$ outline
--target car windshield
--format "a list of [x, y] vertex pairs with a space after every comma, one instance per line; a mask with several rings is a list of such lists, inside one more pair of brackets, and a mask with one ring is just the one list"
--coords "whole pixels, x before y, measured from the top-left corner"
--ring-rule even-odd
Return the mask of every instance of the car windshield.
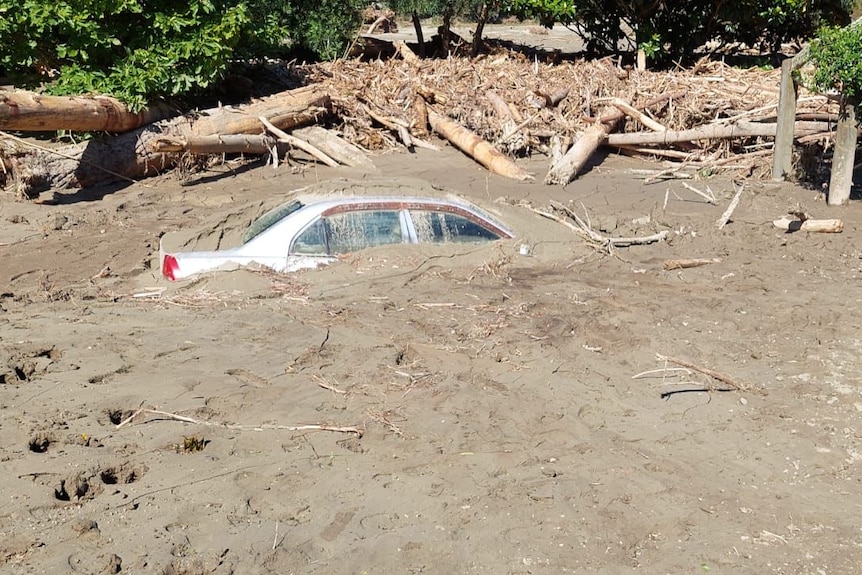
[[294, 201], [284, 204], [268, 212], [253, 222], [245, 232], [242, 237], [242, 243], [245, 244], [289, 215], [295, 212], [305, 206], [300, 202], [294, 199]]

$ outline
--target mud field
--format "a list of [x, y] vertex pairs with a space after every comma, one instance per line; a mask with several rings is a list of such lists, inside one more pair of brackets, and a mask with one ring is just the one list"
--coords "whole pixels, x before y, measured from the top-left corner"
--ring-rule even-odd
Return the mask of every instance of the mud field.
[[[748, 181], [731, 222], [721, 231], [715, 225], [735, 191], [729, 181], [691, 182], [716, 193], [713, 206], [675, 181], [647, 184], [636, 171], [657, 166], [611, 157], [565, 189], [502, 180], [446, 146], [445, 151], [376, 155], [373, 175], [340, 170], [217, 166], [182, 187], [172, 174], [117, 189], [58, 194], [39, 205], [0, 195], [0, 458], [0, 571], [7, 573], [320, 573], [717, 573], [852, 574], [862, 565], [862, 447], [860, 236], [862, 205], [828, 209], [812, 192], [792, 185]], [[430, 181], [491, 209], [518, 232], [517, 239], [489, 245], [379, 248], [352, 255], [328, 268], [279, 276], [244, 269], [171, 285], [153, 268], [161, 234], [175, 230], [226, 248], [236, 230], [292, 189], [342, 178], [424, 189]], [[522, 200], [543, 208], [553, 199], [588, 214], [594, 229], [615, 237], [670, 232], [669, 242], [606, 251], [592, 247], [566, 227], [514, 204]], [[770, 222], [799, 205], [815, 217], [841, 217], [846, 225], [841, 234], [784, 233]], [[663, 263], [670, 258], [717, 258], [707, 266], [666, 271]], [[733, 386], [659, 358], [677, 358], [731, 377]], [[524, 165], [543, 175], [547, 161], [537, 156]]]

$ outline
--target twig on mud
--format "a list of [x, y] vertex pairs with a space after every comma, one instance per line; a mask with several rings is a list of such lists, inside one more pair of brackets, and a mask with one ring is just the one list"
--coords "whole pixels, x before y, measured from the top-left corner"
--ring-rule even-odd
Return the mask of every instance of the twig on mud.
[[689, 184], [683, 181], [681, 183], [683, 187], [695, 193], [705, 199], [708, 203], [713, 204], [717, 204], [717, 200], [707, 184], [707, 192], [704, 192]]
[[704, 367], [682, 359], [656, 354], [656, 360], [678, 365], [703, 374], [729, 386], [732, 390], [753, 392], [763, 394], [761, 389], [755, 388], [728, 375], [709, 368]]
[[361, 438], [365, 432], [364, 428], [353, 426], [337, 426], [325, 424], [281, 425], [264, 424], [251, 426], [207, 421], [151, 408], [145, 408], [143, 406], [115, 427], [121, 428], [143, 414], [148, 414], [187, 423], [212, 427], [220, 427], [233, 430], [249, 430], [254, 431], [275, 430], [298, 431], [327, 431], [341, 433], [352, 433]]
[[338, 388], [334, 385], [329, 383], [326, 379], [319, 375], [315, 373], [312, 377], [316, 384], [322, 388], [329, 390], [335, 393], [343, 395], [347, 394], [347, 391], [342, 390]]
[[625, 247], [635, 245], [646, 244], [663, 241], [670, 232], [665, 230], [649, 236], [635, 237], [607, 237], [593, 231], [591, 227], [572, 211], [564, 206], [552, 203], [555, 208], [563, 210], [575, 220], [575, 224], [551, 213], [537, 209], [525, 204], [518, 204], [523, 207], [541, 216], [564, 225], [589, 242], [597, 244], [611, 253], [615, 247]]
[[[719, 230], [723, 229], [730, 219], [740, 200], [741, 195], [745, 187], [743, 182], [737, 190], [728, 207], [719, 219], [717, 220], [716, 225]], [[733, 186], [736, 186], [735, 182]]]

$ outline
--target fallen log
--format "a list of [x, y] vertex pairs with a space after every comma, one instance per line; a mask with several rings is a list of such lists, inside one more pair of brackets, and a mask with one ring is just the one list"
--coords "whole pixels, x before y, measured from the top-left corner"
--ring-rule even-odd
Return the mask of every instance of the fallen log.
[[156, 103], [138, 112], [131, 112], [127, 106], [115, 98], [107, 96], [52, 96], [26, 91], [0, 91], [0, 130], [30, 132], [41, 132], [66, 131], [123, 133], [165, 119], [178, 116], [182, 113], [172, 106], [165, 103]]
[[[711, 124], [685, 130], [657, 132], [641, 132], [612, 134], [607, 137], [607, 144], [614, 146], [626, 145], [667, 144], [701, 140], [726, 139], [752, 137], [775, 137], [777, 129], [776, 124], [766, 123], [740, 122], [733, 125], [719, 125]], [[822, 122], [795, 122], [795, 133], [798, 137], [828, 130], [828, 123]]]
[[517, 165], [488, 142], [466, 128], [434, 111], [428, 109], [428, 119], [432, 129], [446, 139], [455, 146], [492, 172], [502, 176], [522, 181], [533, 179], [533, 175]]
[[550, 185], [557, 184], [565, 185], [572, 181], [584, 167], [598, 147], [602, 145], [608, 138], [608, 134], [616, 127], [616, 121], [609, 124], [603, 123], [597, 123], [589, 127], [566, 153], [548, 172], [543, 183]]
[[176, 154], [159, 154], [152, 152], [151, 145], [157, 139], [167, 137], [185, 138], [221, 134], [261, 133], [260, 116], [264, 116], [276, 127], [286, 130], [311, 123], [324, 114], [329, 105], [329, 96], [312, 87], [305, 87], [295, 90], [283, 92], [241, 108], [223, 107], [202, 111], [192, 115], [165, 120], [113, 137], [89, 140], [84, 143], [50, 150], [27, 145], [0, 137], [0, 158], [6, 170], [0, 173], [0, 182], [5, 186], [11, 182], [19, 196], [31, 198], [48, 189], [63, 189], [87, 187], [111, 183], [124, 179], [133, 180], [154, 175], [173, 166], [177, 159]]
[[268, 153], [276, 143], [276, 139], [265, 135], [230, 134], [226, 135], [214, 135], [191, 137], [164, 137], [154, 140], [151, 144], [151, 150], [156, 153], [169, 153], [186, 152], [203, 155], [233, 153], [262, 154]]
[[839, 219], [809, 219], [803, 220], [793, 219], [787, 216], [781, 218], [773, 221], [773, 225], [777, 228], [791, 232], [800, 231], [826, 233], [839, 233], [843, 231], [844, 225], [843, 221]]

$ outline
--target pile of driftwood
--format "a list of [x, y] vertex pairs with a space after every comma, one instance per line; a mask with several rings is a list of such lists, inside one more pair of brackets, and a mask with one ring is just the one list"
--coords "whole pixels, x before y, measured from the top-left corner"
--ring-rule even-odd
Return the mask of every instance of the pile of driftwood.
[[[539, 152], [548, 155], [552, 164], [543, 181], [550, 184], [565, 184], [577, 175], [599, 145], [606, 145], [621, 153], [663, 159], [669, 172], [680, 177], [727, 170], [742, 171], [753, 177], [768, 177], [777, 116], [780, 70], [737, 69], [716, 61], [702, 60], [694, 68], [665, 72], [641, 71], [618, 67], [612, 59], [544, 64], [511, 52], [472, 59], [418, 60], [403, 44], [398, 47], [402, 58], [369, 62], [338, 61], [307, 68], [307, 77], [333, 97], [333, 106], [342, 120], [341, 131], [356, 143], [368, 148], [412, 145], [401, 136], [404, 127], [412, 138], [425, 139], [428, 126], [437, 131], [434, 116], [450, 118], [512, 158]], [[799, 94], [796, 129], [797, 144], [829, 144], [838, 115], [838, 105], [826, 97], [803, 91]]]
[[[302, 79], [306, 85], [236, 107], [229, 106], [183, 114], [167, 106], [156, 106], [133, 115], [118, 102], [108, 97], [54, 98], [18, 91], [0, 93], [0, 180], [28, 199], [48, 189], [87, 187], [122, 180], [136, 180], [171, 169], [183, 156], [227, 154], [265, 155], [277, 163], [289, 150], [302, 150], [304, 157], [333, 166], [369, 163], [363, 152], [395, 147], [437, 149], [432, 133], [444, 138], [496, 174], [522, 180], [535, 178], [519, 164], [519, 158], [536, 153], [548, 155], [551, 165], [543, 180], [549, 184], [566, 184], [577, 176], [599, 147], [606, 146], [623, 153], [657, 158], [668, 164], [656, 172], [677, 178], [726, 170], [741, 170], [753, 177], [768, 175], [777, 108], [780, 72], [755, 68], [743, 70], [704, 60], [692, 69], [667, 72], [642, 71], [620, 68], [612, 59], [545, 64], [510, 51], [475, 58], [419, 59], [405, 44], [395, 42], [398, 57], [375, 61], [347, 60], [300, 66], [279, 63], [288, 77]], [[830, 143], [838, 106], [825, 97], [802, 92], [797, 102], [796, 143]], [[21, 132], [53, 130], [119, 133], [63, 147], [44, 146], [20, 136]]]

